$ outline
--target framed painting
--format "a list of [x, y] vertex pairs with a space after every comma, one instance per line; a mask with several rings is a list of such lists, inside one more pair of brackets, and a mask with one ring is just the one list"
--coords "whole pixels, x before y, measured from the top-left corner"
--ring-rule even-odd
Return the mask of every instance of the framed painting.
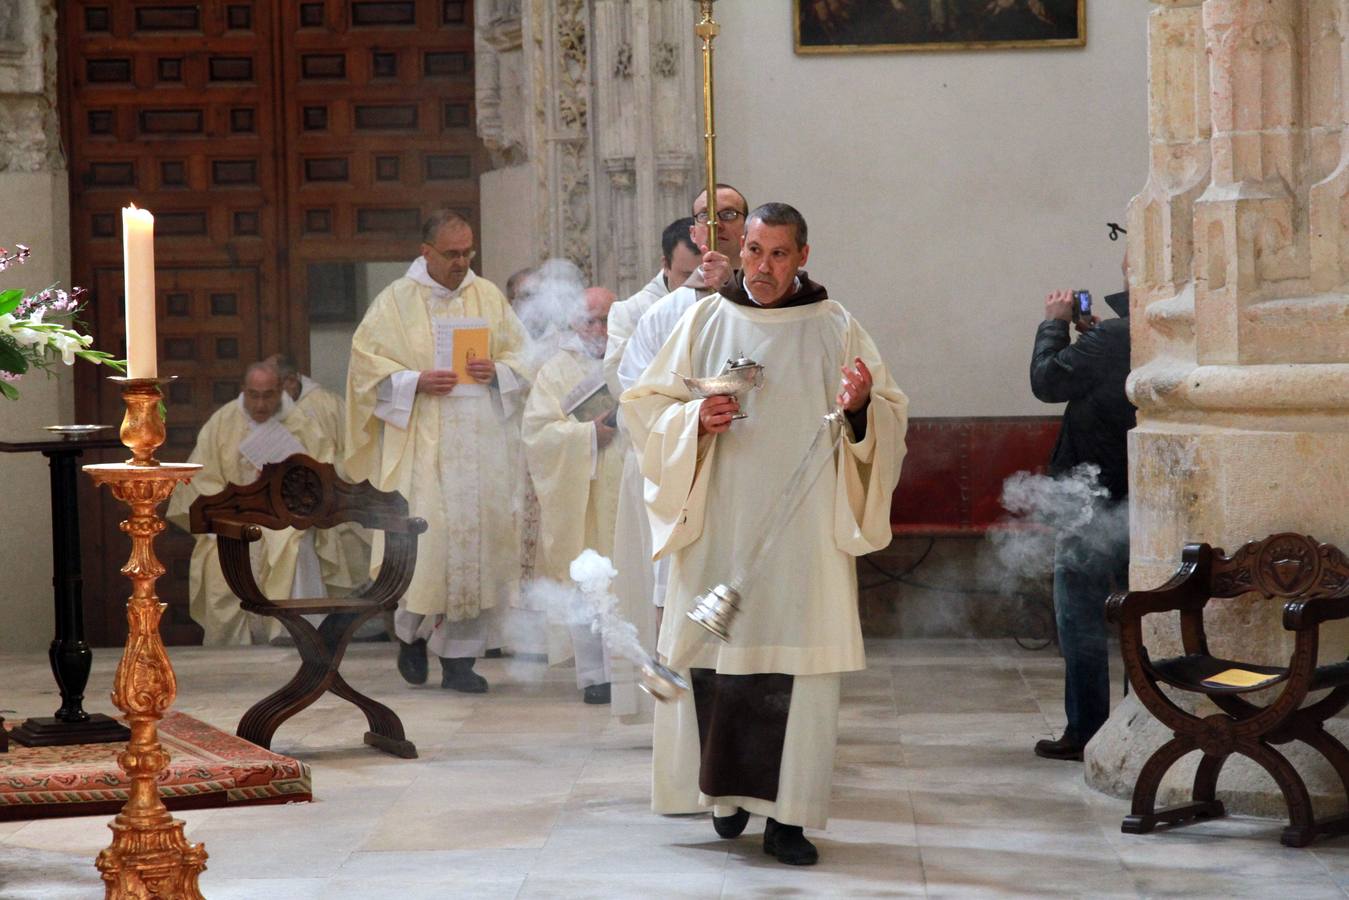
[[1062, 47], [1078, 47], [1086, 45], [1085, 0], [794, 0], [795, 50], [800, 54]]

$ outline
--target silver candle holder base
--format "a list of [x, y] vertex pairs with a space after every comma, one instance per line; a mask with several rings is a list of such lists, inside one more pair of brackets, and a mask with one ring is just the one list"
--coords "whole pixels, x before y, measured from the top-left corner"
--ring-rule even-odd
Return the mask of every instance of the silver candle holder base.
[[728, 641], [731, 624], [738, 613], [741, 596], [737, 590], [725, 584], [719, 584], [696, 599], [694, 608], [686, 614], [689, 619], [704, 628], [723, 642]]

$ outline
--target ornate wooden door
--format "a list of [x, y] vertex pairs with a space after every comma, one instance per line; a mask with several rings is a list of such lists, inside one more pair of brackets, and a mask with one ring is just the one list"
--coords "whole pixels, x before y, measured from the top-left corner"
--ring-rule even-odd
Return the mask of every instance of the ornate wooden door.
[[[324, 267], [413, 257], [421, 219], [436, 205], [452, 205], [476, 220], [479, 143], [473, 130], [472, 3], [425, 0], [295, 2], [291, 0], [72, 0], [61, 5], [63, 125], [70, 166], [73, 282], [92, 289], [90, 324], [100, 348], [125, 349], [120, 209], [130, 201], [153, 211], [156, 219], [156, 281], [160, 375], [178, 377], [165, 391], [169, 434], [161, 459], [185, 460], [206, 417], [237, 395], [244, 366], [277, 350], [308, 362], [309, 292], [333, 284]], [[86, 603], [92, 641], [120, 642], [126, 582], [118, 573], [130, 545], [115, 527], [123, 510], [91, 491], [86, 506]], [[168, 571], [158, 590], [170, 604], [163, 631], [169, 643], [196, 643], [201, 633], [187, 612], [187, 566], [193, 539], [172, 528], [156, 544]], [[77, 413], [81, 421], [119, 422], [121, 398], [99, 371], [77, 369]]]
[[288, 217], [289, 281], [291, 296], [307, 301], [290, 305], [293, 330], [306, 329], [308, 303], [333, 280], [324, 277], [325, 269], [355, 260], [410, 260], [414, 255], [424, 217], [436, 206], [456, 208], [476, 225], [481, 144], [473, 128], [474, 110], [472, 3], [467, 0], [323, 0], [282, 4], [281, 25], [286, 102], [283, 111], [287, 142], [285, 185], [291, 213]]

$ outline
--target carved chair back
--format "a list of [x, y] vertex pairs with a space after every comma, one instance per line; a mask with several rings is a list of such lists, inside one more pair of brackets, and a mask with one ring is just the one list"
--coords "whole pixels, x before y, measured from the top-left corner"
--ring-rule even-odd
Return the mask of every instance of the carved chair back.
[[353, 485], [339, 477], [331, 464], [320, 462], [304, 454], [295, 454], [280, 462], [266, 464], [255, 481], [247, 485], [229, 485], [218, 494], [200, 498], [191, 506], [190, 521], [192, 533], [211, 532], [213, 519], [222, 518], [275, 530], [291, 527], [301, 530], [312, 528], [324, 529], [353, 522], [371, 529], [400, 533], [409, 531], [408, 502], [399, 493], [380, 491], [366, 481]]
[[1221, 548], [1214, 549], [1209, 578], [1211, 597], [1232, 597], [1251, 592], [1258, 592], [1268, 598], [1312, 600], [1339, 595], [1349, 584], [1349, 559], [1335, 546], [1318, 542], [1311, 536], [1294, 533], [1279, 533], [1243, 546], [1230, 557], [1224, 555]]
[[[240, 598], [244, 610], [269, 615], [275, 614], [280, 606], [295, 606], [266, 597], [257, 586], [249, 559], [248, 544], [262, 538], [262, 529], [326, 529], [352, 522], [385, 534], [384, 557], [376, 581], [357, 594], [360, 599], [392, 609], [410, 584], [416, 562], [417, 538], [427, 527], [424, 519], [408, 516], [408, 502], [399, 493], [380, 491], [366, 481], [355, 485], [340, 479], [333, 466], [303, 454], [294, 454], [282, 462], [266, 464], [253, 484], [228, 486], [217, 494], [197, 498], [190, 510], [191, 532], [216, 534], [222, 571], [232, 591]], [[336, 611], [310, 603], [309, 612]]]
[[1203, 609], [1209, 599], [1234, 597], [1253, 592], [1270, 599], [1290, 601], [1285, 610], [1285, 627], [1292, 631], [1316, 625], [1311, 621], [1301, 623], [1306, 614], [1297, 611], [1332, 602], [1349, 592], [1349, 558], [1334, 545], [1319, 542], [1312, 536], [1285, 531], [1245, 544], [1229, 557], [1221, 549], [1202, 544], [1187, 545], [1183, 554], [1182, 572], [1189, 571], [1193, 601], [1181, 609], [1182, 644], [1188, 654], [1209, 654], [1203, 622]]

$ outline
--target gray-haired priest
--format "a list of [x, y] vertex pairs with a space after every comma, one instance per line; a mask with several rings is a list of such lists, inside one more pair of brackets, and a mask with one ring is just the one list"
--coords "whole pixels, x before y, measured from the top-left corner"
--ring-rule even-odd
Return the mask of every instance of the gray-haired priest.
[[[741, 834], [751, 813], [767, 816], [763, 849], [784, 863], [810, 866], [819, 856], [802, 829], [826, 827], [836, 741], [841, 674], [866, 668], [858, 609], [854, 557], [886, 547], [890, 540], [889, 509], [904, 454], [907, 400], [892, 380], [872, 340], [851, 315], [801, 269], [808, 256], [806, 222], [793, 207], [770, 202], [749, 214], [741, 255], [742, 269], [721, 292], [701, 300], [687, 311], [645, 374], [621, 399], [647, 483], [646, 498], [656, 553], [673, 557], [658, 650], [675, 668], [690, 676], [693, 694], [657, 710], [654, 735], [653, 808], [658, 813], [688, 813], [712, 806], [717, 833], [730, 839]], [[713, 639], [685, 616], [700, 593], [742, 571], [755, 538], [765, 529], [777, 530], [771, 553], [741, 590], [742, 600], [727, 643]], [[763, 521], [820, 429], [822, 418], [838, 405], [848, 414], [843, 440], [788, 520]], [[738, 402], [733, 396], [695, 400], [676, 373], [706, 377], [747, 352], [766, 368], [763, 384]]]

